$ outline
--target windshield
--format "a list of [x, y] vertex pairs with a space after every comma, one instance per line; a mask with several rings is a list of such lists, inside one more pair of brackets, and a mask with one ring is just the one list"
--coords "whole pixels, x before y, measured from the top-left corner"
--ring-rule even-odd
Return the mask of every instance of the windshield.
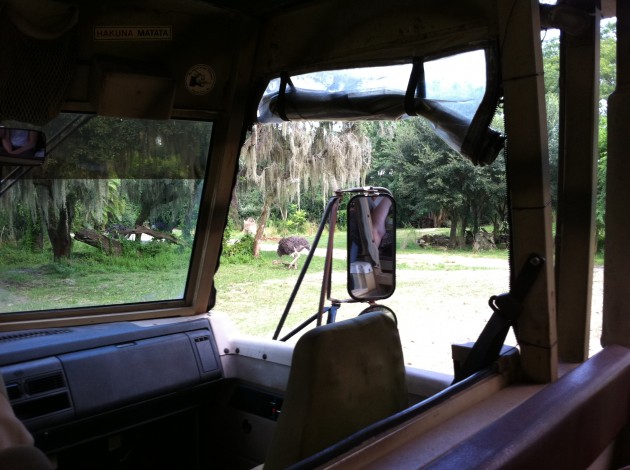
[[[471, 120], [483, 98], [486, 87], [486, 60], [484, 50], [479, 49], [433, 60], [423, 61], [424, 83], [424, 94], [420, 98], [437, 101], [446, 107]], [[372, 95], [390, 96], [393, 102], [398, 97], [396, 102], [400, 102], [400, 97], [405, 95], [412, 71], [412, 63], [395, 65], [324, 71], [292, 76], [288, 92], [296, 91], [310, 93], [338, 94], [348, 100], [356, 99], [361, 96]], [[282, 79], [278, 78], [270, 81], [258, 111], [259, 121], [264, 122], [273, 120], [266, 108], [270, 100], [280, 92]], [[403, 109], [392, 111], [391, 104], [380, 108], [370, 101], [371, 107], [363, 112], [384, 113], [397, 112], [401, 115], [389, 115], [361, 116], [368, 119], [393, 118], [405, 117]], [[330, 99], [323, 99], [322, 107], [331, 105]], [[291, 116], [291, 120], [298, 119], [298, 116]], [[334, 116], [338, 119], [343, 116]]]
[[493, 162], [503, 147], [504, 136], [489, 127], [500, 98], [495, 48], [489, 47], [436, 59], [416, 58], [409, 64], [327, 71], [291, 76], [283, 76], [270, 82], [259, 105], [257, 117], [258, 123], [279, 123], [285, 121], [310, 121], [400, 120], [413, 116], [421, 116], [431, 124], [436, 134], [453, 149], [463, 155], [477, 165], [486, 165]]
[[[46, 161], [12, 186], [0, 200], [0, 312], [5, 313], [180, 300], [184, 298], [212, 129], [212, 123], [178, 120], [162, 121], [125, 119], [76, 115], [61, 115], [43, 128], [47, 138]], [[11, 168], [2, 167], [4, 179]]]
[[486, 90], [486, 62], [484, 50], [477, 50], [442, 58], [437, 60], [428, 61], [424, 63], [424, 68], [426, 88], [426, 99], [439, 101], [446, 108], [471, 120], [476, 112], [482, 100]]

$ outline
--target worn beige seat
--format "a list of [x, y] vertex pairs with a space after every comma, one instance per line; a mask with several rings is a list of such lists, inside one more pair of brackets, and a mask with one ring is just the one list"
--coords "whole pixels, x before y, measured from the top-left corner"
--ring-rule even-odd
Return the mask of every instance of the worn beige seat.
[[407, 393], [402, 349], [396, 324], [392, 318], [381, 312], [374, 312], [348, 320], [319, 327], [306, 333], [297, 343], [294, 351], [291, 370], [281, 415], [264, 466], [266, 470], [281, 469], [301, 460], [333, 444], [370, 424], [404, 409], [407, 404]]

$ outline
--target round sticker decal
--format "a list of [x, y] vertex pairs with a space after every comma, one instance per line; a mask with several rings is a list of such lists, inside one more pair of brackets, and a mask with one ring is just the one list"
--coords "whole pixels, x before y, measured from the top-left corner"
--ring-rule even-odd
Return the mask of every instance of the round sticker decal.
[[216, 81], [216, 77], [214, 71], [210, 66], [203, 64], [198, 64], [191, 67], [188, 71], [185, 78], [185, 85], [190, 93], [196, 95], [204, 95], [210, 92], [214, 87]]

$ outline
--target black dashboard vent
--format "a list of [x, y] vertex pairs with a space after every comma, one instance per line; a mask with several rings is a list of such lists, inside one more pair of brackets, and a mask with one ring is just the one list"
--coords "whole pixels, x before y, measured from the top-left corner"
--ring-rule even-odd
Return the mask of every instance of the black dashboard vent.
[[36, 337], [40, 337], [52, 335], [70, 333], [72, 330], [62, 329], [52, 329], [48, 330], [36, 330], [20, 332], [5, 334], [0, 336], [0, 342], [5, 342], [14, 341]]
[[71, 409], [69, 397], [67, 392], [61, 392], [55, 394], [47, 395], [40, 398], [34, 399], [19, 403], [13, 405], [14, 412], [19, 419], [26, 420], [37, 418]]
[[33, 378], [28, 378], [25, 382], [26, 393], [30, 395], [34, 395], [47, 392], [58, 389], [65, 388], [65, 381], [62, 371], [57, 372], [49, 375]]

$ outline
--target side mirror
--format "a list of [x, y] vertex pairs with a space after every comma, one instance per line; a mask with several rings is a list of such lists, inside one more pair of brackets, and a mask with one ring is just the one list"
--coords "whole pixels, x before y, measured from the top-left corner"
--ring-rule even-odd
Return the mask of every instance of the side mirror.
[[376, 195], [358, 195], [351, 198], [347, 205], [348, 235], [348, 293], [353, 299], [362, 301], [384, 299], [391, 296], [395, 289], [395, 251], [396, 247], [395, 232], [395, 201], [390, 195], [380, 194]]
[[0, 127], [0, 164], [15, 166], [38, 166], [44, 164], [46, 153], [46, 138], [43, 132], [35, 130], [16, 128]]

